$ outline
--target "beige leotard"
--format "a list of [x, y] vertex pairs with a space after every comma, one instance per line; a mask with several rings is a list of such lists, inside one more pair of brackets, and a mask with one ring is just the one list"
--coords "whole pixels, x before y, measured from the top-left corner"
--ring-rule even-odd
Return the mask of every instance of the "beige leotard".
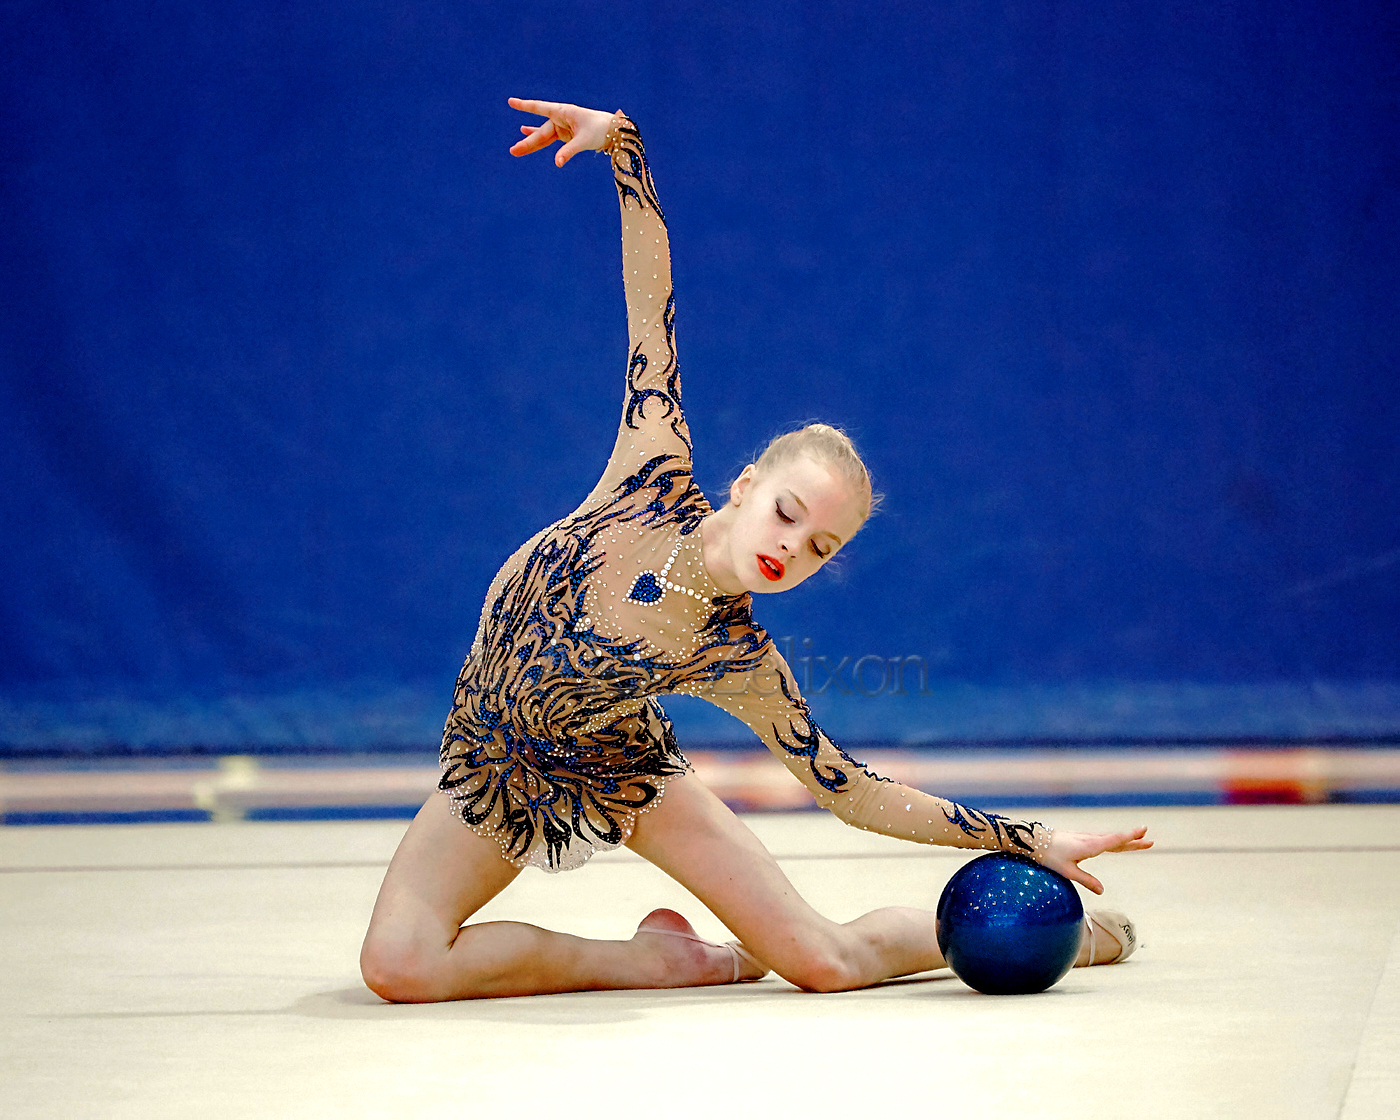
[[826, 809], [854, 826], [918, 842], [1039, 854], [1050, 841], [1046, 827], [975, 810], [879, 777], [837, 747], [816, 724], [787, 664], [751, 613], [751, 594], [726, 595], [711, 580], [702, 561], [700, 523], [713, 510], [691, 477], [692, 447], [681, 404], [667, 229], [638, 130], [618, 113], [606, 143], [620, 201], [629, 344], [623, 412], [611, 458], [597, 485], [577, 509], [523, 543], [490, 583], [475, 640], [460, 674], [441, 746], [441, 786], [468, 827], [499, 842], [507, 859], [557, 872], [581, 866], [594, 852], [625, 844], [637, 819], [663, 796], [666, 780], [689, 769], [657, 696], [680, 692], [712, 701], [747, 724]]

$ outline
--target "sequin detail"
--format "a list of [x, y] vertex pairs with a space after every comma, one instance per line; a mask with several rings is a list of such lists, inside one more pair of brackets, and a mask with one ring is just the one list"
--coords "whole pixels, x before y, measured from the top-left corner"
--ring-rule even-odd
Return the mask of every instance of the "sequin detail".
[[1045, 845], [1050, 833], [1041, 826], [983, 814], [881, 778], [835, 745], [817, 725], [770, 636], [751, 616], [752, 596], [724, 594], [708, 576], [698, 531], [712, 509], [692, 477], [692, 445], [682, 408], [667, 231], [639, 134], [631, 121], [619, 113], [607, 138], [621, 214], [629, 345], [621, 423], [604, 475], [579, 507], [526, 541], [500, 568], [486, 593], [474, 642], [459, 674], [440, 749], [441, 783], [465, 825], [497, 842], [507, 860], [556, 872], [579, 867], [595, 853], [628, 842], [639, 816], [656, 808], [670, 780], [690, 769], [658, 697], [674, 693], [703, 697], [744, 721], [823, 805], [853, 825], [916, 841], [974, 847]]
[[659, 602], [665, 593], [665, 589], [661, 586], [657, 574], [648, 570], [641, 573], [634, 582], [632, 587], [629, 591], [627, 597], [637, 602], [654, 603]]
[[680, 547], [678, 543], [672, 550], [666, 563], [659, 573], [649, 569], [643, 571], [637, 576], [627, 594], [626, 598], [636, 602], [659, 605], [665, 598], [667, 591], [673, 591], [698, 599], [703, 598], [701, 594], [693, 589], [673, 582], [667, 577], [680, 552]]

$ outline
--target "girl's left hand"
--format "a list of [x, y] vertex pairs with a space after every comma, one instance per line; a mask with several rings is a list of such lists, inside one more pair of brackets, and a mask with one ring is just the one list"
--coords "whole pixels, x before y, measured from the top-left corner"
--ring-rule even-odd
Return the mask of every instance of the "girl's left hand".
[[510, 148], [511, 154], [521, 156], [537, 151], [557, 141], [563, 145], [555, 155], [555, 164], [560, 167], [581, 150], [601, 150], [615, 114], [585, 108], [571, 104], [523, 99], [512, 97], [507, 102], [514, 108], [549, 118], [543, 125], [521, 125], [525, 137]]
[[1078, 866], [1080, 861], [1108, 852], [1123, 852], [1144, 850], [1153, 846], [1153, 841], [1145, 839], [1146, 827], [1127, 832], [1110, 834], [1083, 833], [1054, 830], [1050, 844], [1040, 860], [1043, 865], [1083, 885], [1096, 894], [1103, 894], [1104, 888], [1099, 880]]

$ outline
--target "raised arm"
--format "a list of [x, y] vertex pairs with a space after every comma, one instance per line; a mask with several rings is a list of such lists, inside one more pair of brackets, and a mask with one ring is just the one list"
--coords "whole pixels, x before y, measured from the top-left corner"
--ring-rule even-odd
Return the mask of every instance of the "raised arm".
[[628, 315], [629, 341], [626, 393], [612, 467], [626, 465], [615, 461], [621, 456], [630, 461], [639, 451], [646, 459], [659, 451], [682, 456], [688, 467], [691, 457], [690, 435], [683, 414], [674, 331], [675, 306], [667, 228], [638, 128], [622, 113], [616, 114], [608, 140], [621, 214], [624, 284]]
[[514, 155], [525, 155], [561, 141], [554, 161], [561, 167], [579, 151], [600, 150], [609, 154], [621, 213], [624, 285], [628, 317], [629, 345], [624, 401], [617, 439], [601, 485], [611, 487], [656, 455], [670, 456], [689, 471], [691, 459], [690, 435], [683, 414], [674, 333], [674, 306], [667, 227], [637, 126], [624, 113], [609, 114], [573, 105], [511, 98], [512, 107], [548, 117], [545, 125], [521, 127], [526, 136], [510, 149]]

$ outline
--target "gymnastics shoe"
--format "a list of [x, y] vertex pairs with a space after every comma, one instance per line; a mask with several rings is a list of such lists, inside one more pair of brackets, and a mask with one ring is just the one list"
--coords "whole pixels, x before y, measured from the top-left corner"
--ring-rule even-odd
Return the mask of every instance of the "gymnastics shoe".
[[[1120, 963], [1128, 959], [1139, 945], [1135, 925], [1126, 915], [1116, 910], [1099, 909], [1086, 914], [1085, 920], [1089, 950], [1088, 965]], [[1098, 944], [1103, 941], [1105, 953], [1109, 949], [1108, 940], [1116, 941], [1118, 950], [1115, 956], [1098, 957]]]

